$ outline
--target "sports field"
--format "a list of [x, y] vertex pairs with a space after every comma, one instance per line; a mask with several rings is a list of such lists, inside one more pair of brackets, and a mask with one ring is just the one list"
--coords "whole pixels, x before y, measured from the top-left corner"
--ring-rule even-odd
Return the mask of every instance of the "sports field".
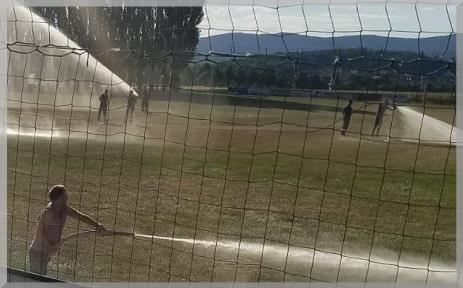
[[[113, 99], [108, 123], [96, 122], [97, 108], [9, 103], [8, 172], [8, 224], [9, 266], [22, 269], [26, 268], [26, 252], [36, 227], [36, 217], [47, 203], [46, 192], [51, 184], [62, 183], [68, 188], [71, 205], [99, 220], [109, 229], [133, 232], [155, 237], [102, 237], [87, 233], [65, 239], [58, 257], [53, 258], [49, 274], [68, 281], [127, 281], [136, 282], [159, 281], [260, 281], [425, 282], [452, 281], [455, 274], [455, 148], [449, 145], [438, 145], [400, 138], [400, 127], [393, 125], [397, 110], [386, 112], [380, 136], [370, 136], [378, 103], [354, 101], [354, 112], [347, 136], [341, 136], [342, 109], [347, 103], [341, 99], [291, 98], [280, 97], [244, 99], [217, 96], [212, 93], [173, 92], [168, 96], [151, 100], [149, 114], [141, 112], [139, 102], [132, 123], [124, 124], [125, 109], [123, 100]], [[453, 125], [455, 108], [451, 106], [426, 105], [425, 114]], [[69, 218], [64, 236], [89, 229]], [[421, 103], [411, 103], [414, 110], [422, 113]]]

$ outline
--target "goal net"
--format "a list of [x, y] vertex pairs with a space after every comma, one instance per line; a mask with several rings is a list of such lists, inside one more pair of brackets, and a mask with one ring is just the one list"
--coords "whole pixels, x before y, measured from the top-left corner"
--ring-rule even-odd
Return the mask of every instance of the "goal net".
[[[8, 17], [8, 158], [8, 266], [29, 271], [28, 248], [37, 230], [37, 218], [48, 202], [47, 190], [54, 184], [64, 184], [69, 195], [69, 205], [99, 221], [109, 230], [126, 232], [126, 236], [92, 234], [92, 227], [68, 217], [58, 254], [50, 258], [48, 276], [72, 282], [376, 282], [414, 282], [440, 285], [456, 282], [456, 257], [455, 96], [455, 5], [450, 3], [383, 2], [315, 3], [295, 1], [255, 1], [238, 5], [208, 2], [202, 7], [12, 7]], [[101, 96], [108, 89], [108, 104], [103, 106]]]

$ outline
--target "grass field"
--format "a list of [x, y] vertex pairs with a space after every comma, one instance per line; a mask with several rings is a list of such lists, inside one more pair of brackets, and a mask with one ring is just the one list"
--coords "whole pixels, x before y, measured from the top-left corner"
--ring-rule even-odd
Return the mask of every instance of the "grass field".
[[[69, 190], [71, 204], [105, 224], [107, 228], [159, 236], [155, 239], [120, 237], [96, 237], [92, 234], [64, 241], [60, 254], [52, 260], [50, 275], [72, 281], [311, 281], [375, 282], [404, 281], [452, 281], [455, 268], [455, 147], [428, 145], [388, 137], [394, 112], [388, 111], [381, 131], [382, 136], [370, 136], [377, 105], [356, 102], [348, 136], [340, 136], [341, 114], [335, 109], [344, 106], [346, 101], [272, 97], [274, 101], [298, 103], [302, 108], [285, 109], [259, 101], [242, 105], [215, 96], [196, 93], [189, 98], [184, 95], [171, 95], [170, 102], [165, 99], [151, 101], [149, 115], [137, 110], [132, 123], [124, 126], [125, 103], [113, 100], [108, 125], [96, 122], [96, 109], [57, 109], [29, 104], [9, 109], [8, 120], [12, 133], [8, 138], [8, 163], [9, 267], [26, 268], [26, 251], [35, 230], [36, 217], [47, 203], [46, 188], [55, 183], [63, 183]], [[448, 123], [453, 123], [455, 107], [435, 105], [425, 110], [426, 114]], [[69, 219], [64, 235], [89, 228]], [[53, 127], [55, 137], [47, 137]]]

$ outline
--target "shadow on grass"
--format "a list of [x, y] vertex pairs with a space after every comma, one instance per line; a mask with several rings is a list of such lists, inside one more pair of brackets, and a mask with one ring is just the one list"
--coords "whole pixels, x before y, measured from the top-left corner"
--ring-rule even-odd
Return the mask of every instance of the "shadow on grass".
[[[334, 105], [326, 105], [309, 103], [309, 104], [290, 101], [286, 101], [285, 97], [281, 97], [282, 100], [267, 99], [264, 97], [251, 95], [245, 96], [240, 96], [220, 94], [214, 94], [210, 93], [203, 95], [199, 98], [196, 91], [194, 97], [191, 96], [191, 92], [183, 91], [176, 91], [169, 96], [168, 90], [157, 94], [155, 100], [190, 102], [196, 104], [210, 104], [212, 101], [212, 96], [214, 105], [233, 105], [246, 107], [267, 108], [304, 111], [318, 111], [337, 112], [342, 113], [344, 106], [344, 100], [340, 100], [336, 105], [336, 99], [328, 98], [325, 100], [333, 100]], [[374, 112], [355, 109], [352, 111], [355, 113], [370, 115], [374, 115]], [[311, 102], [309, 97], [301, 97], [301, 99], [306, 99]], [[324, 98], [316, 98], [319, 100], [324, 100]]]

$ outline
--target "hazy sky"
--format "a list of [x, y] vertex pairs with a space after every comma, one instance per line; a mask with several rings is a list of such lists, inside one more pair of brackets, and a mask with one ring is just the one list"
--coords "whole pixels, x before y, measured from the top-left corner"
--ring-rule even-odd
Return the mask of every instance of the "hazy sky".
[[358, 34], [360, 30], [365, 34], [374, 34], [383, 35], [391, 30], [391, 36], [404, 37], [417, 37], [418, 33], [422, 31], [421, 37], [435, 36], [439, 34], [447, 34], [456, 28], [456, 6], [449, 5], [447, 10], [445, 5], [433, 4], [403, 4], [387, 3], [387, 14], [384, 4], [372, 4], [362, 3], [357, 6], [352, 4], [312, 5], [301, 5], [283, 7], [243, 6], [232, 6], [207, 4], [204, 9], [205, 13], [204, 20], [200, 25], [202, 37], [231, 32], [241, 32], [254, 33], [258, 31], [264, 33], [278, 33], [283, 32], [304, 34], [308, 32], [313, 35], [331, 37], [331, 33], [335, 31], [337, 35]]

